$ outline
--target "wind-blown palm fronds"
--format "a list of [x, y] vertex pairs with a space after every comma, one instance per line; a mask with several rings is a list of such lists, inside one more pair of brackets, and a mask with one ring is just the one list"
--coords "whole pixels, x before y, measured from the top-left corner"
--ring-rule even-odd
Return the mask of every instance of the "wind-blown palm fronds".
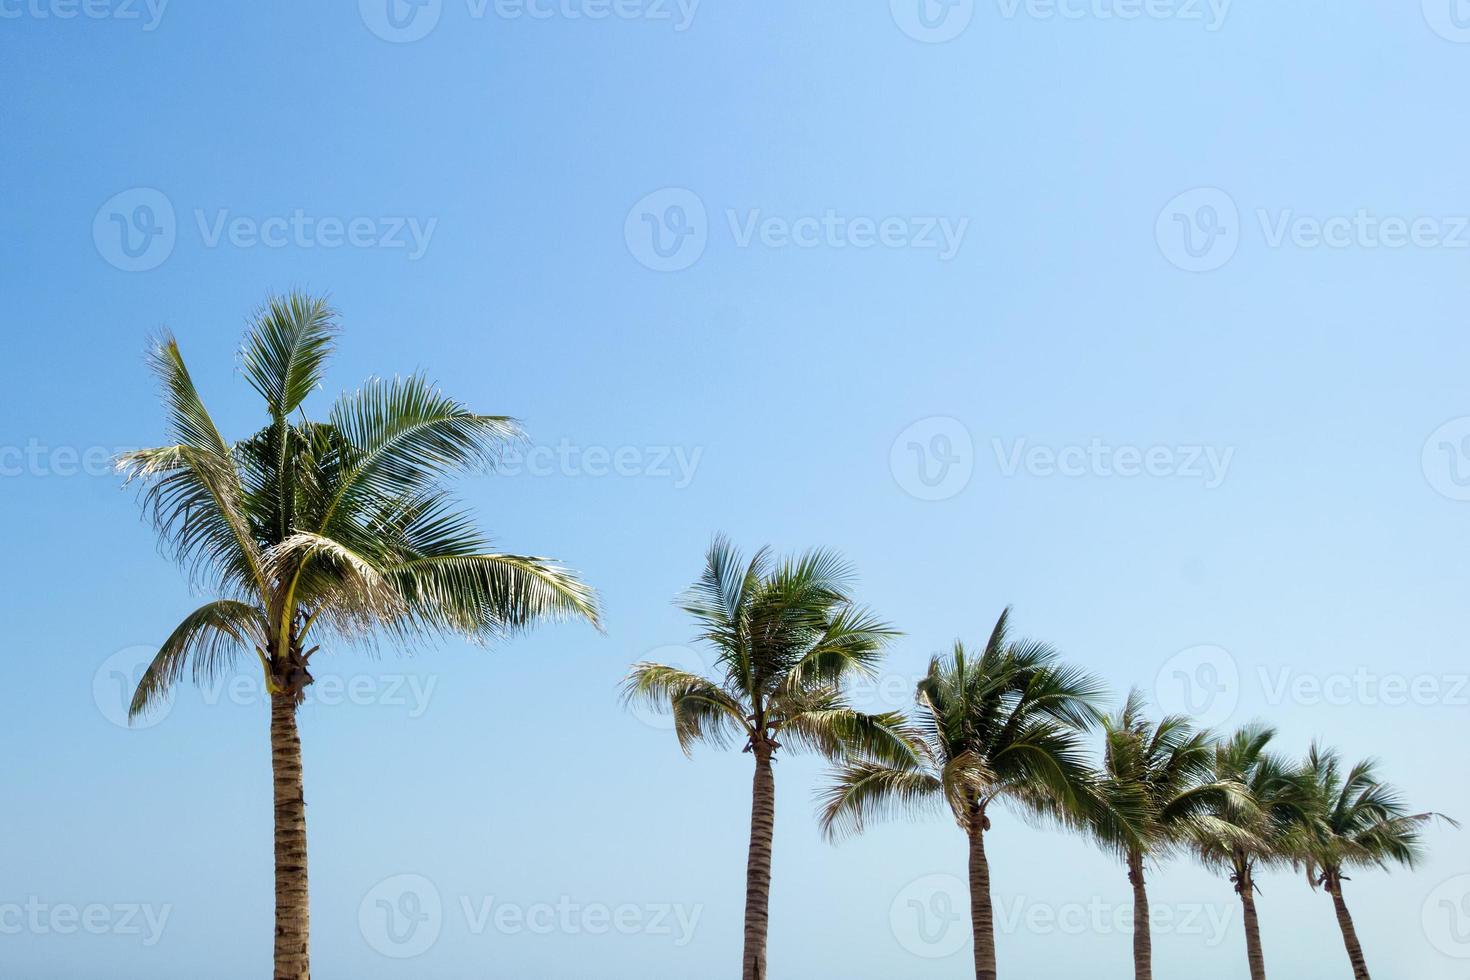
[[[901, 744], [905, 750], [850, 760], [838, 765], [833, 782], [821, 796], [820, 826], [829, 839], [862, 831], [869, 821], [885, 816], [924, 812], [944, 802], [969, 840], [971, 905], [976, 980], [995, 980], [996, 970], [993, 916], [984, 836], [991, 828], [990, 809], [999, 802], [1024, 814], [1080, 828], [1105, 805], [1086, 755], [1082, 732], [1099, 720], [1102, 684], [1081, 669], [1065, 664], [1048, 644], [1008, 636], [1009, 609], [1000, 616], [980, 657], [974, 657], [957, 641], [949, 658], [935, 657], [917, 688], [917, 715]], [[1118, 821], [1134, 819], [1125, 812]]]
[[1369, 980], [1370, 975], [1356, 930], [1343, 895], [1342, 882], [1349, 880], [1344, 871], [1355, 868], [1387, 870], [1392, 863], [1412, 868], [1422, 858], [1424, 824], [1437, 817], [1453, 824], [1450, 818], [1430, 812], [1410, 813], [1395, 788], [1379, 780], [1375, 760], [1360, 761], [1345, 772], [1338, 753], [1314, 743], [1298, 773], [1298, 783], [1308, 802], [1301, 815], [1293, 843], [1294, 857], [1306, 868], [1311, 885], [1323, 888], [1333, 899], [1336, 917], [1356, 980]]
[[779, 562], [763, 549], [747, 562], [724, 537], [717, 537], [707, 552], [704, 571], [684, 596], [682, 606], [696, 621], [699, 639], [716, 655], [713, 676], [708, 677], [656, 663], [635, 663], [624, 684], [624, 699], [672, 713], [678, 743], [687, 754], [701, 741], [724, 747], [742, 741], [755, 760], [742, 972], [745, 980], [765, 977], [774, 799], [773, 759], [780, 748], [812, 750], [834, 760], [862, 755], [887, 760], [906, 759], [912, 751], [897, 713], [868, 714], [854, 708], [843, 691], [846, 680], [873, 672], [895, 631], [850, 598], [852, 571], [833, 551], [815, 550]]

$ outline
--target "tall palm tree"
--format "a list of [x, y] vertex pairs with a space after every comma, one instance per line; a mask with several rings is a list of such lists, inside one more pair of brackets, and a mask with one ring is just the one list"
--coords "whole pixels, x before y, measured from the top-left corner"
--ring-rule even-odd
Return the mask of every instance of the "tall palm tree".
[[742, 973], [745, 980], [763, 980], [765, 973], [775, 796], [772, 762], [781, 747], [813, 750], [833, 760], [858, 751], [889, 760], [908, 753], [898, 714], [867, 714], [854, 709], [843, 695], [844, 680], [873, 672], [895, 631], [850, 599], [851, 568], [830, 551], [815, 550], [778, 562], [762, 549], [748, 562], [721, 536], [708, 549], [704, 573], [684, 596], [683, 607], [699, 625], [698, 640], [711, 646], [717, 660], [712, 678], [648, 661], [634, 664], [624, 684], [624, 698], [672, 713], [678, 742], [687, 755], [700, 740], [722, 746], [741, 739], [754, 760]]
[[254, 654], [270, 697], [270, 738], [274, 791], [276, 897], [274, 967], [276, 980], [309, 978], [308, 878], [301, 754], [295, 713], [312, 681], [310, 667], [323, 642], [371, 643], [376, 635], [403, 642], [445, 632], [484, 641], [505, 636], [546, 618], [598, 618], [594, 592], [548, 559], [492, 553], [470, 517], [441, 486], [445, 475], [468, 466], [492, 465], [499, 446], [520, 433], [514, 419], [473, 413], [417, 376], [371, 381], [338, 399], [324, 422], [309, 421], [302, 408], [335, 344], [336, 316], [324, 300], [293, 294], [271, 300], [258, 312], [241, 351], [241, 372], [266, 403], [266, 427], [239, 442], [226, 442], [204, 406], [175, 341], [166, 335], [151, 349], [150, 362], [160, 381], [168, 423], [168, 445], [123, 454], [118, 466], [130, 478], [144, 481], [143, 503], [165, 546], [216, 598], [183, 618], [139, 679], [130, 714], [147, 712], [187, 673], [205, 683]]
[[840, 764], [832, 785], [824, 792], [819, 824], [829, 839], [861, 831], [869, 819], [895, 812], [917, 812], [946, 802], [969, 843], [969, 872], [976, 980], [995, 980], [997, 973], [993, 910], [984, 835], [991, 829], [990, 808], [1000, 802], [1026, 813], [1080, 827], [1097, 805], [1094, 775], [1087, 761], [1082, 732], [1099, 720], [1103, 688], [1097, 679], [1060, 661], [1058, 653], [1045, 643], [1009, 637], [1007, 609], [1000, 617], [981, 656], [973, 658], [958, 641], [949, 659], [934, 657], [916, 692], [917, 712], [905, 754], [896, 760], [868, 757]]
[[[1168, 715], [1155, 724], [1148, 719], [1144, 695], [1135, 688], [1116, 713], [1104, 719], [1104, 762], [1101, 789], [1108, 806], [1099, 807], [1093, 829], [1098, 838], [1125, 861], [1134, 899], [1133, 948], [1136, 980], [1152, 980], [1151, 936], [1145, 870], [1147, 860], [1173, 850], [1185, 839], [1189, 829], [1241, 792], [1238, 783], [1213, 779], [1214, 742], [1212, 734], [1197, 729], [1182, 715]], [[1133, 814], [1132, 820], [1119, 820], [1121, 814]]]
[[1378, 779], [1376, 763], [1372, 760], [1361, 761], [1345, 772], [1338, 753], [1314, 743], [1299, 773], [1310, 803], [1300, 824], [1299, 855], [1313, 887], [1321, 887], [1332, 897], [1337, 919], [1356, 980], [1369, 980], [1370, 976], [1353, 921], [1344, 900], [1342, 886], [1346, 869], [1378, 867], [1386, 870], [1392, 862], [1412, 868], [1422, 856], [1422, 826], [1439, 814], [1429, 813], [1410, 814], [1394, 788]]
[[1265, 725], [1251, 723], [1216, 745], [1209, 778], [1214, 782], [1234, 784], [1238, 791], [1222, 795], [1211, 811], [1189, 822], [1189, 846], [1206, 866], [1228, 874], [1241, 903], [1251, 980], [1265, 980], [1266, 976], [1255, 897], [1255, 873], [1262, 868], [1287, 864], [1293, 852], [1293, 829], [1305, 807], [1291, 768], [1268, 749], [1276, 731]]

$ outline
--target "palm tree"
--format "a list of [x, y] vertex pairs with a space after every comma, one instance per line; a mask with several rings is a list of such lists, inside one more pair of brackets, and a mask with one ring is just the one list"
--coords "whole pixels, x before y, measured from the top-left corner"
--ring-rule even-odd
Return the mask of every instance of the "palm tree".
[[311, 680], [312, 659], [329, 637], [370, 645], [377, 634], [405, 643], [433, 634], [456, 634], [481, 641], [505, 636], [547, 618], [580, 617], [597, 622], [595, 595], [574, 576], [547, 559], [491, 553], [470, 519], [440, 485], [447, 473], [474, 465], [492, 465], [500, 444], [520, 434], [514, 419], [473, 413], [417, 376], [373, 381], [339, 398], [324, 422], [309, 421], [302, 408], [335, 344], [336, 316], [324, 300], [294, 294], [272, 299], [259, 311], [241, 350], [241, 372], [265, 401], [269, 422], [251, 437], [227, 443], [203, 405], [174, 338], [165, 335], [151, 350], [150, 362], [160, 381], [168, 422], [168, 445], [123, 454], [120, 471], [144, 482], [143, 505], [166, 547], [216, 598], [183, 618], [140, 678], [130, 710], [135, 717], [159, 702], [186, 672], [201, 683], [232, 669], [253, 651], [270, 697], [270, 738], [274, 791], [276, 892], [274, 974], [277, 980], [309, 978], [308, 878], [301, 754], [295, 713]]
[[908, 742], [908, 752], [896, 760], [869, 757], [849, 761], [839, 766], [833, 784], [824, 792], [819, 824], [829, 839], [861, 831], [869, 819], [895, 812], [916, 812], [945, 802], [968, 839], [974, 958], [976, 980], [995, 980], [997, 973], [993, 912], [984, 835], [991, 829], [990, 807], [1001, 802], [1025, 813], [1080, 827], [1097, 805], [1094, 775], [1087, 762], [1082, 732], [1100, 719], [1101, 684], [1094, 677], [1061, 662], [1055, 650], [1042, 642], [1009, 638], [1007, 609], [997, 622], [983, 653], [976, 659], [957, 641], [949, 658], [934, 657], [916, 692], [917, 714]]
[[744, 980], [762, 980], [765, 976], [775, 794], [772, 762], [782, 746], [812, 750], [834, 760], [857, 750], [888, 760], [908, 753], [897, 714], [868, 714], [855, 710], [843, 695], [844, 680], [873, 672], [887, 643], [898, 634], [850, 599], [851, 568], [830, 551], [815, 550], [776, 563], [765, 549], [746, 562], [724, 537], [717, 537], [708, 550], [704, 572], [683, 598], [683, 607], [699, 624], [699, 640], [710, 645], [717, 658], [715, 676], [708, 677], [655, 663], [635, 663], [624, 684], [624, 698], [672, 713], [678, 742], [687, 755], [700, 740], [722, 746], [741, 739], [754, 760], [743, 961]]
[[[1098, 808], [1093, 830], [1104, 845], [1117, 852], [1126, 863], [1134, 900], [1134, 927], [1133, 946], [1136, 980], [1152, 980], [1151, 937], [1145, 867], [1147, 858], [1170, 851], [1185, 838], [1189, 829], [1240, 792], [1238, 784], [1211, 778], [1215, 749], [1212, 734], [1196, 729], [1184, 715], [1169, 715], [1155, 724], [1148, 721], [1144, 695], [1135, 688], [1115, 714], [1104, 719], [1104, 764], [1101, 790], [1108, 805]], [[1119, 819], [1122, 814], [1132, 814], [1134, 819]]]
[[1251, 980], [1266, 980], [1255, 897], [1257, 869], [1290, 862], [1293, 828], [1304, 808], [1292, 770], [1268, 749], [1276, 730], [1258, 723], [1245, 726], [1215, 746], [1209, 778], [1214, 782], [1232, 784], [1237, 792], [1222, 794], [1210, 812], [1190, 821], [1188, 831], [1190, 847], [1207, 867], [1227, 873], [1241, 902]]
[[1395, 788], [1379, 780], [1374, 760], [1361, 761], [1344, 773], [1338, 753], [1314, 743], [1299, 774], [1310, 803], [1300, 824], [1299, 855], [1313, 887], [1322, 887], [1332, 897], [1338, 923], [1356, 980], [1369, 980], [1370, 975], [1342, 890], [1346, 869], [1378, 867], [1386, 870], [1391, 862], [1412, 868], [1422, 856], [1422, 825], [1439, 814], [1429, 813], [1409, 814]]

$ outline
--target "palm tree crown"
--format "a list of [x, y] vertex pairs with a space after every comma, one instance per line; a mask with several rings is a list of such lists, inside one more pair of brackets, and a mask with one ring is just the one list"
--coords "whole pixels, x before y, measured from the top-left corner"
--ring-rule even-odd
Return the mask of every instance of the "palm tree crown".
[[256, 652], [271, 692], [289, 691], [299, 699], [310, 678], [308, 663], [324, 631], [357, 643], [381, 632], [406, 643], [425, 633], [451, 632], [479, 639], [498, 637], [547, 617], [598, 617], [593, 591], [548, 559], [492, 553], [471, 519], [440, 484], [445, 476], [468, 467], [492, 465], [501, 446], [521, 433], [509, 417], [477, 414], [439, 392], [421, 376], [371, 381], [339, 398], [324, 422], [312, 422], [301, 410], [335, 344], [336, 317], [324, 300], [296, 294], [270, 300], [258, 316], [240, 354], [242, 374], [265, 401], [270, 422], [249, 438], [227, 443], [210, 417], [172, 337], [161, 338], [149, 356], [161, 384], [169, 423], [169, 445], [123, 454], [118, 468], [146, 484], [144, 503], [167, 548], [219, 597], [187, 616], [166, 641], [138, 685], [131, 713], [144, 712], [190, 669], [198, 681], [227, 670], [241, 651]]
[[868, 714], [853, 709], [843, 690], [844, 680], [873, 673], [895, 631], [849, 597], [853, 570], [831, 551], [814, 550], [778, 562], [764, 548], [747, 562], [724, 537], [717, 537], [709, 548], [703, 573], [683, 598], [683, 607], [699, 626], [698, 640], [708, 645], [716, 657], [710, 677], [647, 661], [634, 665], [624, 685], [624, 697], [672, 713], [679, 745], [688, 753], [700, 740], [723, 746], [743, 738], [746, 751], [774, 750], [786, 745], [810, 749], [834, 759], [858, 749], [890, 758], [907, 751], [894, 714]]
[[909, 752], [895, 761], [873, 758], [853, 760], [839, 768], [833, 785], [824, 793], [820, 822], [829, 837], [861, 831], [868, 819], [896, 810], [914, 810], [944, 799], [960, 826], [969, 832], [989, 825], [987, 808], [998, 799], [1017, 806], [1025, 813], [1075, 823], [1091, 810], [1094, 780], [1080, 732], [1098, 721], [1103, 688], [1097, 679], [1060, 661], [1057, 651], [1043, 642], [1008, 637], [1008, 609], [999, 619], [982, 654], [975, 658], [957, 641], [949, 658], [934, 657], [916, 692], [918, 710], [909, 741]]

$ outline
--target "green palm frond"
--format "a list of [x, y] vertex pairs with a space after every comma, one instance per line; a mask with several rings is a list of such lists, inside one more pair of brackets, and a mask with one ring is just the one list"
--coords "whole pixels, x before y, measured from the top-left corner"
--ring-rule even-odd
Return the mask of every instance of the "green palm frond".
[[129, 710], [129, 719], [138, 717], [160, 702], [188, 669], [196, 682], [208, 682], [220, 676], [233, 665], [235, 656], [241, 651], [262, 651], [267, 645], [267, 624], [263, 612], [256, 606], [232, 600], [223, 599], [208, 603], [188, 615], [167, 638], [145, 671], [135, 691]]
[[928, 769], [899, 767], [868, 760], [853, 760], [842, 765], [835, 771], [831, 783], [819, 795], [819, 826], [824, 838], [835, 840], [862, 832], [871, 820], [896, 816], [920, 816], [926, 811], [937, 809], [943, 797], [943, 788], [939, 779]]

